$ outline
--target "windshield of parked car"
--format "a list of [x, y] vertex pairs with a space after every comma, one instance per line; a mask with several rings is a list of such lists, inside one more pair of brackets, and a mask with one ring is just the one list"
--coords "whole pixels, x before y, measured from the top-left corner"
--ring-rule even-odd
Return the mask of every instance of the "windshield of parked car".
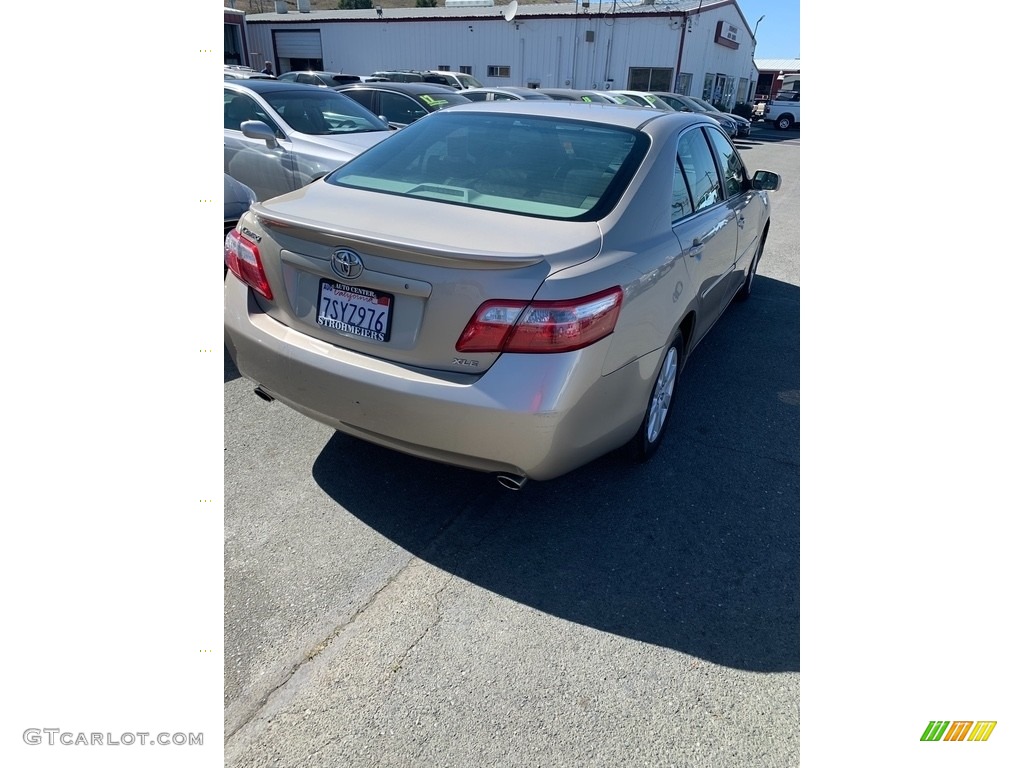
[[304, 87], [300, 89], [265, 93], [263, 97], [286, 124], [296, 131], [308, 135], [340, 135], [373, 131], [389, 130], [388, 125], [352, 99], [332, 90]]
[[544, 117], [452, 111], [438, 113], [415, 123], [390, 137], [383, 152], [373, 147], [327, 177], [327, 183], [405, 197], [427, 198], [445, 203], [546, 218], [594, 220], [606, 214], [615, 205], [633, 175], [649, 145], [648, 137], [638, 131], [605, 124]]
[[680, 96], [680, 99], [694, 110], [698, 112], [716, 111], [713, 108], [694, 97]]

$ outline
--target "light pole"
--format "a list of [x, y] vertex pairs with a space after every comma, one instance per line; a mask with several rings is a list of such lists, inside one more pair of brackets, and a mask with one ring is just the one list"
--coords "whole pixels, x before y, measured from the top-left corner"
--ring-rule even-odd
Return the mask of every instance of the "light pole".
[[[755, 24], [755, 28], [753, 34], [752, 59], [753, 68], [754, 72], [758, 72], [755, 60], [756, 48], [757, 40], [756, 36], [759, 25], [764, 20], [765, 16], [764, 13], [757, 21]], [[756, 81], [751, 84], [752, 91], [756, 94]], [[750, 96], [748, 93], [748, 101], [750, 101]]]

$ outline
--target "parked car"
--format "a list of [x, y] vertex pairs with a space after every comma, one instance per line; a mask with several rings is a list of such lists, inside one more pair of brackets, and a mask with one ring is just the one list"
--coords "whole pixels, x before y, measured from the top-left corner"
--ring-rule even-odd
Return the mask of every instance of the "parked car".
[[673, 107], [654, 94], [649, 92], [628, 90], [618, 90], [613, 92], [628, 98], [641, 106], [669, 111], [674, 111]]
[[336, 91], [354, 99], [370, 111], [384, 119], [393, 127], [404, 127], [433, 111], [460, 104], [470, 103], [460, 92], [448, 86], [438, 84], [418, 83], [375, 82], [371, 83], [357, 83], [336, 87]]
[[555, 100], [613, 104], [631, 106], [637, 106], [633, 101], [623, 96], [607, 91], [602, 91], [583, 89], [557, 88], [543, 88], [538, 90]]
[[676, 110], [705, 115], [717, 121], [732, 139], [739, 135], [739, 124], [729, 116], [717, 111], [711, 111], [691, 98], [680, 94], [665, 92], [652, 92]]
[[252, 189], [225, 173], [224, 178], [224, 235], [233, 230], [242, 214], [249, 209], [250, 205], [258, 199]]
[[425, 82], [429, 82], [449, 85], [459, 90], [482, 87], [482, 84], [470, 74], [460, 72], [444, 71], [425, 71], [421, 73]]
[[531, 100], [463, 105], [432, 114], [303, 189], [253, 206], [226, 240], [225, 330], [228, 353], [262, 399], [275, 400], [350, 436], [432, 460], [496, 474], [505, 487], [555, 478], [629, 442], [641, 460], [652, 456], [664, 439], [685, 360], [734, 298], [749, 294], [770, 226], [769, 190], [779, 189], [780, 177], [766, 170], [749, 174], [737, 150], [716, 121], [697, 115], [604, 105]]
[[544, 93], [537, 89], [518, 87], [504, 87], [500, 88], [484, 87], [462, 90], [460, 94], [472, 101], [541, 100], [552, 100], [550, 95]]
[[292, 71], [280, 75], [276, 78], [281, 81], [309, 84], [325, 87], [333, 87], [353, 82], [361, 82], [361, 77], [357, 75], [322, 71]]
[[392, 132], [385, 122], [353, 100], [332, 90], [304, 84], [250, 79], [224, 82], [224, 172], [250, 187], [261, 200], [296, 189], [328, 173], [369, 147], [390, 136]]
[[224, 65], [224, 80], [249, 79], [257, 79], [276, 80], [275, 76], [266, 74], [246, 66], [236, 65]]
[[712, 113], [713, 118], [716, 114], [725, 115], [736, 123], [738, 128], [738, 137], [747, 137], [750, 135], [751, 121], [739, 115], [724, 112], [706, 100], [696, 97], [687, 97], [699, 105], [705, 108], [708, 113]]
[[409, 70], [387, 70], [373, 72], [371, 76], [380, 80], [390, 82], [423, 82], [423, 76], [419, 71]]

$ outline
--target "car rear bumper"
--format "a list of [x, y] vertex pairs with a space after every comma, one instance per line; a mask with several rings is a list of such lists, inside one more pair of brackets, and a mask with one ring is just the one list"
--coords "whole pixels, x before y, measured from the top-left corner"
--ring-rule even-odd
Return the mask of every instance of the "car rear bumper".
[[246, 286], [230, 274], [225, 281], [225, 344], [240, 373], [276, 399], [308, 417], [347, 434], [414, 456], [481, 471], [512, 473], [538, 480], [555, 478], [627, 442], [639, 426], [659, 362], [660, 351], [649, 354], [605, 376], [600, 375], [609, 339], [573, 352], [557, 354], [504, 354], [482, 375], [443, 373], [399, 365], [345, 350], [294, 331], [260, 311]]

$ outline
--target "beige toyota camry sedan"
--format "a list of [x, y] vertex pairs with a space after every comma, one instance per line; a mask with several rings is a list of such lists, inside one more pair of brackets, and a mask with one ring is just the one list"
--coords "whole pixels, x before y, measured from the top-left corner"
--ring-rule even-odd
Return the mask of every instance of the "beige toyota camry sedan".
[[432, 113], [309, 186], [252, 206], [226, 238], [225, 325], [228, 353], [261, 398], [280, 402], [343, 433], [408, 454], [497, 475], [505, 487], [555, 478], [630, 442], [642, 461], [655, 453], [670, 422], [675, 388], [687, 357], [734, 298], [748, 296], [770, 226], [769, 190], [779, 189], [780, 176], [764, 169], [750, 173], [718, 123], [701, 115], [590, 103], [517, 101], [468, 104]]

